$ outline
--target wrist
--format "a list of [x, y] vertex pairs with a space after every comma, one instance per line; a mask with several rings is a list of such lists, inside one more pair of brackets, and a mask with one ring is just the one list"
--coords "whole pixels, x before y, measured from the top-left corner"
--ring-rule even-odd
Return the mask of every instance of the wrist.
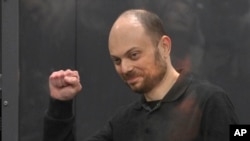
[[48, 115], [54, 118], [59, 119], [65, 119], [69, 118], [73, 116], [73, 100], [70, 100], [64, 101], [51, 98], [50, 98], [48, 111]]

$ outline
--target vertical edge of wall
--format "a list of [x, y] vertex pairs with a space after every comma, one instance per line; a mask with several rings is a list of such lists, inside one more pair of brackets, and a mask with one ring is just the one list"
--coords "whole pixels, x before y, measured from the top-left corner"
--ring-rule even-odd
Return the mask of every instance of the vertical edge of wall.
[[18, 114], [19, 108], [18, 110], [19, 98], [19, 0], [2, 0], [2, 9], [1, 7], [2, 13], [1, 17], [2, 19], [2, 36], [1, 34], [2, 40], [2, 103], [1, 108], [2, 106], [2, 141], [18, 141], [18, 134], [19, 130], [18, 123]]

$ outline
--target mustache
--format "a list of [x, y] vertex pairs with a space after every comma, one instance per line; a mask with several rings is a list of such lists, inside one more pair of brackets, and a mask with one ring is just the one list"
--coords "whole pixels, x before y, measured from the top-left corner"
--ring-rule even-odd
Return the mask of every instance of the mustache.
[[141, 76], [142, 74], [142, 73], [135, 71], [132, 71], [128, 72], [124, 74], [121, 75], [123, 80], [125, 80], [125, 81], [135, 77]]

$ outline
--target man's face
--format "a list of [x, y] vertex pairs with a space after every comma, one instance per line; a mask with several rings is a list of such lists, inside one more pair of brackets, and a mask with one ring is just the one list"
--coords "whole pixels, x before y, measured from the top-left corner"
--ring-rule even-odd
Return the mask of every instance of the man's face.
[[114, 63], [115, 68], [118, 73], [127, 85], [134, 91], [138, 93], [146, 93], [150, 91], [160, 83], [166, 73], [167, 67], [166, 63], [160, 54], [158, 48], [155, 47], [158, 45], [153, 44], [151, 39], [144, 31], [141, 25], [136, 24], [136, 22], [134, 26], [129, 26], [121, 24], [113, 27], [110, 33], [109, 44], [109, 49], [111, 57]]

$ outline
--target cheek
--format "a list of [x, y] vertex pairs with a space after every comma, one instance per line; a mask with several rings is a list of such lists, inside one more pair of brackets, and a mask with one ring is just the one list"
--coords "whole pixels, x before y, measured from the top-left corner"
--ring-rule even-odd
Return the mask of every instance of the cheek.
[[142, 60], [139, 62], [138, 61], [136, 65], [135, 65], [137, 69], [141, 70], [142, 71], [147, 74], [153, 73], [158, 70], [156, 70], [157, 67], [155, 63], [154, 59], [148, 59], [150, 58]]
[[156, 67], [154, 64], [147, 64], [143, 66], [140, 68], [141, 72], [142, 70], [144, 74], [150, 76], [148, 75], [153, 75], [157, 72]]

